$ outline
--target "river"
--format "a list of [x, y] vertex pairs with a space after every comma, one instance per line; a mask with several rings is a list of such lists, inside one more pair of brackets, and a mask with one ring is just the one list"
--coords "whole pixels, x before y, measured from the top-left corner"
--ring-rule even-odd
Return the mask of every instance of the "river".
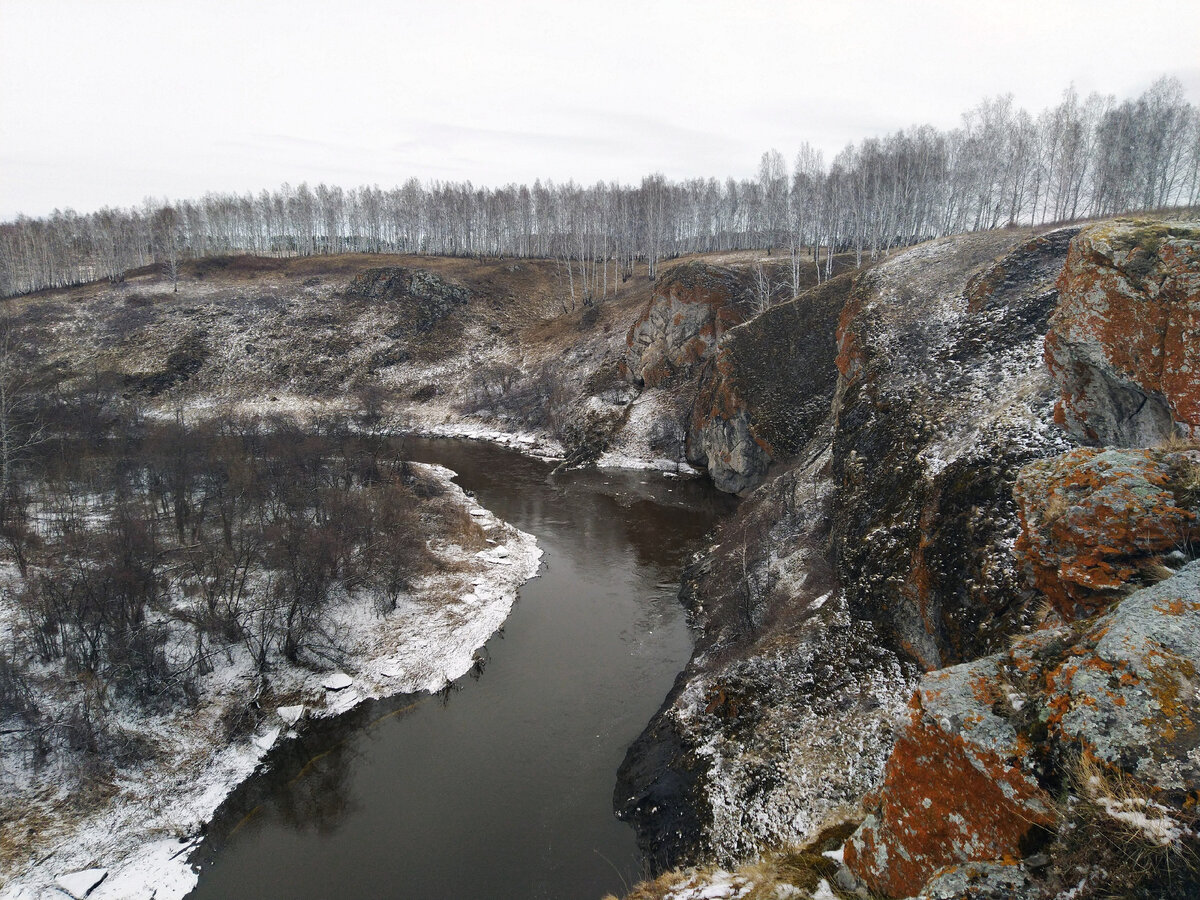
[[403, 696], [364, 705], [342, 718], [314, 725], [272, 753], [268, 772], [248, 781], [224, 804], [195, 858], [202, 870], [192, 898], [312, 898], [473, 898], [593, 898], [622, 893], [645, 874], [632, 828], [616, 819], [611, 809], [615, 773], [628, 747], [657, 709], [691, 652], [691, 642], [676, 594], [680, 565], [732, 501], [701, 483], [642, 472], [587, 471], [552, 474], [550, 465], [501, 448], [474, 442], [405, 439], [410, 459], [443, 464], [459, 473], [458, 482], [497, 515], [536, 536], [544, 552], [542, 573], [524, 586], [505, 628], [486, 645], [484, 667], [439, 697]]

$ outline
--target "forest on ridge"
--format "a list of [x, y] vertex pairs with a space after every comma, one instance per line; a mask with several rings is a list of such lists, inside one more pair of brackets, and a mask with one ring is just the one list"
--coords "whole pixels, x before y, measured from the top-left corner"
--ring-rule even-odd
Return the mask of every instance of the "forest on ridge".
[[118, 282], [130, 270], [158, 263], [174, 279], [183, 260], [232, 254], [293, 255], [380, 253], [555, 258], [562, 262], [573, 296], [602, 297], [639, 262], [653, 278], [659, 260], [689, 253], [754, 248], [791, 253], [793, 290], [799, 290], [801, 258], [832, 268], [832, 252], [854, 251], [860, 259], [934, 237], [1007, 225], [1069, 221], [1133, 210], [1196, 205], [1200, 200], [1200, 108], [1188, 102], [1178, 80], [1163, 77], [1135, 99], [1064, 91], [1062, 102], [1035, 115], [1014, 105], [1011, 95], [987, 99], [963, 115], [961, 126], [944, 132], [926, 124], [848, 145], [827, 164], [821, 152], [805, 143], [790, 166], [777, 149], [763, 153], [756, 178], [669, 180], [661, 174], [646, 175], [638, 185], [537, 182], [491, 188], [470, 183], [409, 180], [392, 189], [299, 184], [253, 194], [211, 193], [198, 200], [146, 201], [140, 209], [105, 208], [87, 215], [66, 210], [0, 224], [0, 297], [106, 278]]

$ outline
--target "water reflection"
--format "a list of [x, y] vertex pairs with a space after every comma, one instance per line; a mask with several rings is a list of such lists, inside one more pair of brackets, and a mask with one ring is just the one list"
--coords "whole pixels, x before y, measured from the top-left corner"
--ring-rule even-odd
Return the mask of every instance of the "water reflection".
[[728, 503], [696, 484], [645, 473], [569, 473], [550, 476], [550, 466], [501, 450], [473, 443], [408, 441], [406, 450], [414, 459], [441, 463], [460, 473], [458, 481], [503, 518], [536, 535], [545, 553], [543, 575], [526, 585], [503, 634], [489, 641], [484, 670], [460, 681], [446, 697], [404, 697], [370, 704], [335, 722], [320, 725], [271, 756], [272, 774], [251, 781], [228, 803], [199, 856], [205, 863], [195, 898], [242, 896], [290, 898], [357, 897], [484, 898], [595, 897], [622, 889], [643, 874], [632, 831], [611, 814], [611, 796], [617, 767], [627, 747], [657, 708], [691, 650], [684, 619], [671, 588], [681, 562]]

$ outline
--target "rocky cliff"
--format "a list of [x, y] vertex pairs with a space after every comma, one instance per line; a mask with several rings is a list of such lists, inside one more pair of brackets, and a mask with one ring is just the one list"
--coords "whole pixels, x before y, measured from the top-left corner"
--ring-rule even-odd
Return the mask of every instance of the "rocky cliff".
[[729, 330], [701, 376], [699, 390], [692, 405], [687, 436], [688, 462], [704, 467], [715, 484], [723, 490], [739, 494], [761, 484], [772, 461], [793, 459], [827, 417], [837, 379], [834, 335], [845, 296], [854, 284], [854, 273], [847, 273], [786, 303], [769, 308], [749, 322]]
[[[1188, 324], [1200, 274], [1191, 225], [1117, 222], [1035, 236], [1015, 231], [955, 237], [902, 252], [860, 273], [841, 291], [833, 390], [819, 376], [791, 386], [793, 394], [830, 398], [823, 417], [797, 413], [790, 441], [746, 400], [755, 357], [765, 369], [789, 369], [769, 353], [739, 353], [738, 337], [765, 329], [764, 316], [730, 330], [708, 371], [699, 406], [724, 433], [747, 433], [776, 466], [687, 571], [683, 596], [699, 630], [697, 653], [654, 722], [626, 759], [616, 797], [618, 812], [636, 823], [645, 848], [659, 863], [734, 862], [781, 845], [816, 841], [839, 821], [859, 823], [837, 877], [839, 890], [922, 897], [1190, 896], [1196, 889], [1196, 766], [1200, 766], [1195, 633], [1200, 564], [1191, 565], [1200, 454], [1178, 439], [1191, 433], [1190, 399], [1199, 388]], [[1127, 445], [1124, 449], [1078, 448], [1080, 442]], [[1173, 436], [1164, 448], [1128, 448]]]
[[671, 269], [656, 282], [653, 293], [641, 314], [631, 327], [626, 340], [629, 348], [626, 365], [637, 382], [657, 388], [672, 379], [693, 375], [703, 363], [713, 356], [724, 333], [747, 318], [750, 312], [750, 290], [745, 275], [729, 268], [698, 263], [689, 263]]

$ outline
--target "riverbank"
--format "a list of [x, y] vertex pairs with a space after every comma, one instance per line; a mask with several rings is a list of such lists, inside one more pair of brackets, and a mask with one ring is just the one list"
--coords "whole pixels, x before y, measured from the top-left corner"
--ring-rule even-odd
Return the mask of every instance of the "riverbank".
[[[256, 678], [250, 656], [241, 646], [225, 646], [213, 671], [199, 678], [200, 700], [193, 708], [151, 717], [123, 716], [120, 727], [156, 745], [152, 759], [127, 770], [85, 795], [68, 791], [7, 760], [3, 776], [6, 786], [4, 866], [8, 873], [0, 898], [32, 898], [56, 888], [72, 896], [95, 898], [183, 898], [197, 882], [188, 858], [209, 819], [231, 790], [255, 772], [272, 746], [295, 735], [305, 719], [338, 716], [364, 701], [401, 693], [439, 690], [472, 669], [475, 653], [508, 617], [521, 584], [536, 575], [542, 553], [533, 537], [502, 522], [451, 481], [454, 473], [437, 465], [419, 467], [487, 534], [487, 549], [475, 550], [448, 543], [431, 546], [439, 572], [422, 577], [388, 614], [379, 616], [372, 596], [349, 596], [332, 612], [330, 630], [341, 638], [346, 652], [339, 669], [320, 673], [281, 661], [265, 679]], [[257, 697], [258, 716], [242, 734], [230, 727], [230, 712], [245, 706], [247, 694]]]

